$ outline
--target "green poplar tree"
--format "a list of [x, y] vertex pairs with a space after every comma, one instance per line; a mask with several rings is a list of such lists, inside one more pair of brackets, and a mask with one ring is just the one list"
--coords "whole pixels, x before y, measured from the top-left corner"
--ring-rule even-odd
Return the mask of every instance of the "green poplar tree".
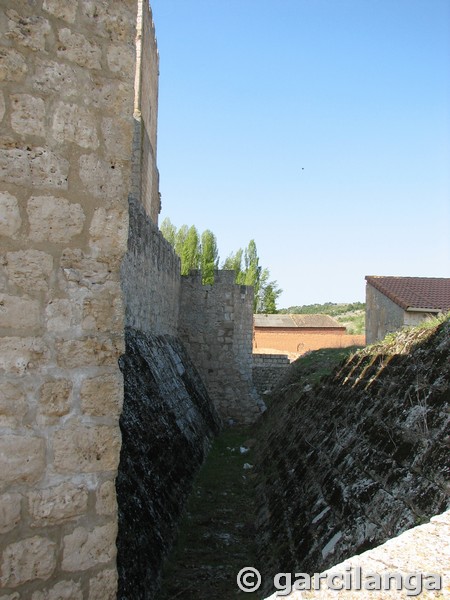
[[202, 280], [203, 284], [214, 284], [214, 272], [218, 267], [219, 258], [216, 237], [210, 230], [206, 230], [202, 233], [201, 240], [201, 260]]
[[188, 229], [181, 251], [181, 275], [188, 275], [191, 270], [200, 268], [200, 242], [198, 232], [194, 225]]
[[176, 239], [177, 231], [176, 227], [171, 223], [170, 219], [166, 217], [161, 224], [160, 230], [164, 238], [175, 248], [175, 243]]
[[235, 281], [237, 284], [244, 285], [245, 283], [245, 274], [242, 270], [242, 261], [243, 251], [240, 247], [236, 253], [231, 253], [225, 260], [222, 265], [221, 269], [231, 270], [235, 270]]

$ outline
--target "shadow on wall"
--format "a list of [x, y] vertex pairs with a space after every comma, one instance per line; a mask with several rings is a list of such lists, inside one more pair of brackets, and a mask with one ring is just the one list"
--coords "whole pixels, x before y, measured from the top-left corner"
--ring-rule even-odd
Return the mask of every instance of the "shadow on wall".
[[276, 399], [267, 412], [263, 426], [266, 436], [259, 449], [259, 537], [269, 541], [261, 550], [260, 563], [266, 565], [268, 577], [277, 572], [320, 572], [349, 557], [376, 546], [448, 508], [450, 476], [448, 460], [450, 369], [450, 324], [448, 320], [436, 328], [415, 332], [399, 332], [399, 351], [386, 346], [370, 347], [355, 354], [332, 375], [317, 386], [285, 385], [272, 395]]
[[201, 380], [179, 341], [172, 336], [154, 335], [127, 328], [126, 333], [126, 353], [120, 360], [125, 382], [125, 398], [120, 424], [122, 435], [122, 446], [118, 476], [116, 484], [119, 508], [118, 560], [119, 582], [118, 599], [134, 600], [153, 598], [158, 588], [162, 563], [174, 539], [179, 518], [192, 484], [193, 478], [208, 452], [212, 436], [219, 432], [220, 422]]

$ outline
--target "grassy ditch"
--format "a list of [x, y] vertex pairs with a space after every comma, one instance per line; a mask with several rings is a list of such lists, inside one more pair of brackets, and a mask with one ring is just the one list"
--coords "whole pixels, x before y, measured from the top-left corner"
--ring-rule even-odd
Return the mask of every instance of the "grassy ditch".
[[355, 346], [344, 348], [328, 348], [309, 352], [292, 363], [290, 367], [278, 383], [273, 391], [268, 397], [268, 402], [271, 403], [288, 387], [302, 387], [318, 385], [321, 379], [329, 375], [334, 369], [338, 365], [349, 356], [361, 348]]
[[[258, 424], [251, 428], [233, 428], [223, 431], [216, 439], [205, 463], [196, 478], [179, 531], [178, 540], [166, 563], [163, 575], [162, 590], [158, 596], [159, 600], [173, 600], [179, 598], [186, 600], [210, 600], [212, 596], [225, 600], [239, 598], [260, 599], [261, 595], [257, 593], [245, 593], [239, 590], [236, 581], [237, 573], [245, 566], [258, 567], [256, 556], [257, 544], [255, 522], [255, 509], [256, 503], [254, 482], [255, 476], [252, 466], [257, 440], [267, 434], [267, 422], [263, 417]], [[346, 357], [352, 352], [352, 348], [316, 350], [292, 363], [283, 385], [316, 385], [323, 376], [327, 375]], [[271, 400], [276, 399], [276, 391]]]
[[256, 553], [253, 474], [251, 469], [255, 430], [237, 427], [223, 431], [215, 441], [206, 461], [195, 481], [180, 528], [177, 544], [167, 560], [163, 574], [162, 590], [158, 597], [162, 600], [181, 598], [185, 600], [209, 600], [213, 597], [226, 600], [238, 597], [259, 598], [258, 594], [240, 592], [236, 582], [237, 573], [245, 566], [255, 566]]

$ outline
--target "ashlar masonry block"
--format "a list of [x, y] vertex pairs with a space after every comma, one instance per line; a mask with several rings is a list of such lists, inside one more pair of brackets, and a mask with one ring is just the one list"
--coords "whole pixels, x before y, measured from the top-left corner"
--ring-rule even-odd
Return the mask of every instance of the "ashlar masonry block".
[[82, 527], [77, 527], [72, 534], [65, 536], [63, 541], [64, 547], [62, 563], [62, 567], [63, 571], [73, 572], [86, 570], [92, 567], [101, 564], [108, 563], [116, 556], [115, 540], [117, 533], [117, 525], [112, 522], [106, 525], [96, 527], [92, 530]]
[[21, 585], [27, 582], [39, 579], [43, 580], [47, 580], [55, 570], [56, 564], [56, 543], [42, 536], [34, 536], [11, 544], [7, 546], [2, 555], [1, 562], [0, 581], [3, 586], [13, 588]]

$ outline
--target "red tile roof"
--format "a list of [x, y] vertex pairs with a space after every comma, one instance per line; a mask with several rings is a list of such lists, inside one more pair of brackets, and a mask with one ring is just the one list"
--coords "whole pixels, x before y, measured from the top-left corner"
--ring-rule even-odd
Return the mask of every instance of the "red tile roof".
[[433, 311], [439, 311], [446, 312], [450, 310], [450, 278], [401, 277], [387, 276], [366, 276], [366, 281], [375, 288], [405, 310], [414, 308], [419, 309], [429, 309]]

